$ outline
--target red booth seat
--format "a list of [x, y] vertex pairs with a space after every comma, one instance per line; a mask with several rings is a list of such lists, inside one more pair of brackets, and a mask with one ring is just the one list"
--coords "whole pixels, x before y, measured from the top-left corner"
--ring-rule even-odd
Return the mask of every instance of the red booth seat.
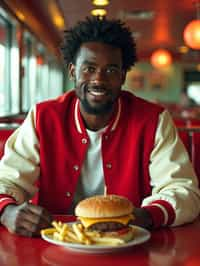
[[[200, 127], [196, 127], [192, 126], [194, 127], [179, 127], [178, 130], [180, 136], [188, 152], [196, 172], [200, 182]], [[5, 143], [8, 138], [14, 131], [20, 125], [18, 124], [4, 123], [0, 123], [0, 159], [4, 153], [4, 149]]]
[[195, 126], [188, 128], [189, 127], [178, 128], [178, 131], [181, 138], [189, 154], [190, 158], [192, 162], [197, 175], [199, 179], [199, 184], [200, 182], [200, 126], [198, 127], [194, 127]]
[[26, 116], [25, 112], [24, 114], [20, 114], [7, 116], [0, 117], [0, 123], [8, 124], [12, 123], [10, 124], [16, 123], [20, 124], [23, 123], [24, 120]]
[[5, 143], [8, 138], [14, 131], [19, 125], [20, 124], [6, 123], [0, 123], [0, 159], [3, 156]]

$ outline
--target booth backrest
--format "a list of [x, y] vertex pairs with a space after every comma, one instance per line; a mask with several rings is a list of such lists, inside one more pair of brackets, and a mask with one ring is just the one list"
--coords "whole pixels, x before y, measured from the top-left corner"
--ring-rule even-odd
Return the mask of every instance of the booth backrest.
[[14, 131], [14, 130], [18, 128], [19, 124], [9, 123], [0, 123], [0, 160], [2, 156], [3, 156], [5, 143], [8, 138]]
[[4, 123], [5, 124], [12, 124], [16, 123], [20, 124], [24, 121], [26, 114], [20, 114], [22, 115], [17, 115], [0, 117], [0, 124]]
[[190, 158], [193, 164], [195, 170], [200, 182], [200, 127], [192, 127], [188, 128], [184, 127], [182, 128], [178, 128], [178, 131], [181, 138], [185, 146], [188, 151]]
[[200, 119], [199, 119], [189, 118], [191, 119], [187, 119], [186, 122], [186, 126], [189, 127], [200, 127]]
[[[188, 152], [200, 182], [200, 127], [178, 127], [178, 131], [181, 138]], [[20, 124], [14, 123], [0, 123], [0, 160], [4, 152], [4, 149], [5, 143], [9, 136], [18, 128]]]
[[177, 117], [173, 117], [174, 124], [178, 127], [200, 127], [200, 119], [196, 118], [189, 118]]
[[173, 120], [175, 125], [178, 127], [186, 127], [186, 120], [182, 118], [174, 118]]

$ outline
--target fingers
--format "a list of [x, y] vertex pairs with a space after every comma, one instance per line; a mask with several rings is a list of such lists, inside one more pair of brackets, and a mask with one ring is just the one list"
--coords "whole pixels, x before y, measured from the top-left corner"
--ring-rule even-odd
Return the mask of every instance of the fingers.
[[48, 212], [43, 208], [39, 206], [33, 205], [29, 203], [26, 202], [19, 206], [18, 213], [16, 217], [16, 225], [15, 232], [18, 234], [26, 236], [32, 236], [37, 235], [40, 230], [44, 228], [49, 226], [51, 223], [52, 219]]
[[14, 233], [18, 234], [19, 235], [27, 237], [31, 237], [35, 236], [35, 231], [31, 231], [24, 227], [17, 227]]
[[142, 208], [135, 208], [134, 211], [134, 215], [135, 219], [130, 223], [136, 225], [143, 227], [147, 229], [152, 229], [153, 227], [153, 222], [152, 218], [150, 214], [146, 209]]
[[32, 214], [32, 217], [38, 217], [41, 219], [39, 220], [44, 220], [44, 222], [50, 225], [52, 221], [52, 218], [48, 211], [44, 208], [40, 206], [34, 205], [26, 202], [23, 207], [24, 211], [29, 213]]
[[39, 206], [33, 205], [29, 203], [26, 202], [20, 205], [11, 205], [6, 206], [2, 214], [1, 215], [1, 222], [10, 232], [19, 234], [25, 236], [29, 236], [38, 235], [41, 229], [45, 228], [50, 226], [52, 219], [51, 215], [48, 212], [48, 211], [43, 208]]

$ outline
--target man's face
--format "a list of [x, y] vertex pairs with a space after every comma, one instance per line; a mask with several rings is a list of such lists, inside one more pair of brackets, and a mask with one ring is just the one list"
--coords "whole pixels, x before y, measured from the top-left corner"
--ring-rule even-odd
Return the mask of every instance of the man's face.
[[120, 49], [106, 44], [95, 42], [89, 42], [82, 45], [79, 51], [77, 56], [75, 65], [71, 64], [69, 70], [72, 77], [74, 77], [75, 83], [76, 92], [77, 96], [80, 100], [83, 111], [90, 114], [99, 115], [109, 113], [113, 110], [113, 105], [118, 97], [123, 83], [125, 78], [125, 72], [122, 68], [122, 57]]

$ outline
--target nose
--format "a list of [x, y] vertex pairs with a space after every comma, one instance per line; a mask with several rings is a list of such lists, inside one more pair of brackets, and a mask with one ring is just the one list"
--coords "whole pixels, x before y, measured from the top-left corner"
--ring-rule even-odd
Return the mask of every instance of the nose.
[[92, 83], [96, 85], [102, 84], [106, 82], [106, 78], [105, 71], [101, 70], [102, 69], [97, 69], [94, 74], [92, 79]]

